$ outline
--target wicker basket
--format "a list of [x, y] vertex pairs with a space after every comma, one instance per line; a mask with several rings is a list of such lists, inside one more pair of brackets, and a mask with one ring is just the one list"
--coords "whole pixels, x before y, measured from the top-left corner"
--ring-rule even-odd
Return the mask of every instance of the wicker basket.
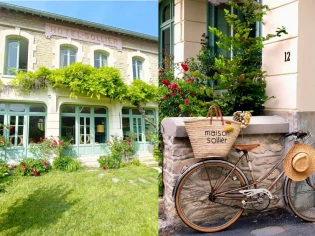
[[[210, 107], [208, 113], [207, 118], [194, 118], [184, 121], [185, 125], [193, 150], [195, 158], [218, 157], [225, 157], [230, 150], [239, 134], [240, 130], [241, 123], [236, 121], [223, 119], [221, 111], [218, 106], [215, 105]], [[231, 132], [226, 132], [226, 126], [231, 126], [235, 129]], [[213, 118], [213, 112], [214, 110], [217, 118]]]

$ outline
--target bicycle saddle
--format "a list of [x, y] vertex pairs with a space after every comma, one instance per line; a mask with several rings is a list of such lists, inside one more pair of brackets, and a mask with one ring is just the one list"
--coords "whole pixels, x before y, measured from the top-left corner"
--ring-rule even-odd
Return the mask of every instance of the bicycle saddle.
[[244, 144], [246, 145], [240, 144], [237, 144], [233, 145], [234, 148], [241, 151], [250, 151], [254, 149], [259, 146], [261, 145], [259, 144]]

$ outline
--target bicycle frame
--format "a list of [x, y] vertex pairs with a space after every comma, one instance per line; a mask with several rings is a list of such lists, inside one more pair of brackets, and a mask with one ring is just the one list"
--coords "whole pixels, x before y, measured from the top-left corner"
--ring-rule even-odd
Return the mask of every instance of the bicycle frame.
[[[275, 169], [282, 163], [285, 157], [285, 156], [274, 165], [268, 173], [263, 176], [260, 180], [256, 180], [254, 176], [254, 172], [250, 161], [249, 160], [249, 156], [247, 151], [243, 151], [243, 154], [234, 165], [234, 167], [231, 171], [219, 185], [215, 190], [214, 188], [214, 193], [216, 193], [216, 189], [219, 189], [225, 182], [228, 178], [234, 169], [235, 170], [238, 165], [245, 156], [250, 171], [251, 179], [252, 183], [246, 185], [242, 187], [226, 191], [218, 193], [217, 192], [217, 196], [236, 191], [247, 189], [250, 187], [254, 186], [255, 189], [257, 189], [257, 185], [261, 183], [272, 174]], [[282, 171], [271, 184], [267, 189], [269, 191], [271, 190], [280, 178], [284, 175], [284, 171]]]

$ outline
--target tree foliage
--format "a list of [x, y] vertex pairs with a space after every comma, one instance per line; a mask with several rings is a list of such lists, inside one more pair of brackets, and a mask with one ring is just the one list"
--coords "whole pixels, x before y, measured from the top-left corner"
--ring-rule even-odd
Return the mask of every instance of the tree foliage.
[[217, 46], [226, 51], [233, 54], [232, 58], [221, 55], [215, 59], [214, 68], [217, 71], [214, 76], [214, 79], [220, 80], [221, 84], [226, 88], [227, 92], [223, 94], [223, 99], [218, 102], [226, 109], [224, 113], [231, 114], [237, 110], [242, 110], [253, 111], [253, 114], [262, 114], [265, 101], [271, 98], [266, 95], [266, 71], [261, 71], [261, 53], [264, 46], [264, 42], [274, 37], [280, 37], [282, 34], [287, 33], [283, 27], [278, 29], [275, 34], [269, 34], [265, 37], [258, 36], [254, 37], [251, 34], [257, 22], [262, 22], [263, 17], [268, 9], [268, 5], [258, 5], [254, 0], [242, 0], [242, 4], [238, 4], [231, 2], [227, 3], [241, 13], [243, 19], [240, 19], [239, 15], [232, 14], [227, 10], [225, 10], [225, 16], [227, 23], [233, 32], [232, 36], [225, 34], [217, 28], [209, 27], [209, 29], [219, 40]]

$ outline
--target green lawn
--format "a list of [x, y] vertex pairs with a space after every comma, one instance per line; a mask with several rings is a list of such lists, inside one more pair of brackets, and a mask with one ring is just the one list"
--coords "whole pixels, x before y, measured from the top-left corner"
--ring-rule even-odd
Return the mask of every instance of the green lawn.
[[41, 177], [15, 177], [5, 193], [0, 193], [0, 235], [46, 235], [130, 235], [134, 236], [143, 235], [158, 235], [158, 187], [157, 180], [158, 172], [154, 169], [141, 166], [130, 166], [115, 170], [100, 170], [94, 171], [84, 170], [72, 173], [60, 172], [51, 172]]

